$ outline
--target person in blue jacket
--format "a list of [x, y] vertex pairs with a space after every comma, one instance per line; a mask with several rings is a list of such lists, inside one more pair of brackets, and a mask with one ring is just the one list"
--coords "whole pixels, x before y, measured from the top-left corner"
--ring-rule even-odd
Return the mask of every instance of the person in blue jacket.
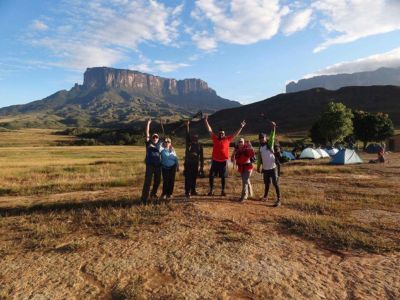
[[161, 199], [165, 200], [172, 198], [174, 188], [176, 172], [179, 171], [179, 165], [178, 158], [174, 149], [171, 142], [171, 138], [166, 138], [163, 145], [163, 149], [161, 152], [162, 178], [163, 176], [163, 189]]
[[142, 204], [147, 204], [149, 196], [150, 188], [154, 177], [153, 187], [150, 195], [150, 199], [155, 200], [157, 199], [157, 191], [160, 184], [161, 176], [161, 158], [162, 144], [157, 133], [153, 133], [150, 138], [150, 129], [151, 119], [148, 119], [146, 127], [146, 139], [145, 143], [146, 147], [146, 156], [145, 161], [146, 165], [145, 178], [143, 186], [141, 200]]

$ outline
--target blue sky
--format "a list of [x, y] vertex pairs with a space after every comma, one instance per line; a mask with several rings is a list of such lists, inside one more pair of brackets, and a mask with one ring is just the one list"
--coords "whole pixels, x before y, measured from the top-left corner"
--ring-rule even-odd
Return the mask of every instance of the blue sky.
[[300, 1], [278, 0], [121, 0], [62, 0], [58, 1], [42, 0], [0, 0], [0, 107], [24, 103], [43, 98], [61, 89], [70, 89], [75, 82], [82, 83], [83, 73], [87, 67], [105, 66], [137, 70], [161, 76], [179, 79], [190, 78], [200, 78], [206, 81], [220, 96], [245, 103], [258, 101], [285, 91], [286, 82], [314, 75], [345, 73], [378, 69], [383, 66], [400, 67], [400, 0], [317, 0]]

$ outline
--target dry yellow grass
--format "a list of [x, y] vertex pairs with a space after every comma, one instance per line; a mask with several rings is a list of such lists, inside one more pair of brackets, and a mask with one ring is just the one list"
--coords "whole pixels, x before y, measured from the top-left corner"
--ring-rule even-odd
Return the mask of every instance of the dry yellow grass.
[[[284, 165], [281, 181], [284, 206], [277, 208], [253, 198], [243, 204], [237, 202], [240, 189], [240, 180], [232, 169], [228, 184], [228, 198], [196, 197], [188, 203], [182, 200], [183, 177], [180, 173], [177, 178], [175, 198], [171, 203], [145, 207], [137, 205], [142, 183], [144, 151], [142, 147], [50, 147], [47, 143], [45, 147], [0, 147], [0, 299], [43, 299], [132, 299], [163, 298], [280, 299], [400, 299], [400, 227], [400, 154], [390, 154], [386, 165], [329, 166], [326, 161], [300, 161]], [[261, 195], [263, 187], [259, 173], [252, 176], [256, 195]], [[199, 180], [199, 192], [204, 195], [207, 191], [208, 179]], [[375, 156], [365, 155], [366, 160]], [[182, 156], [182, 148], [177, 151]]]

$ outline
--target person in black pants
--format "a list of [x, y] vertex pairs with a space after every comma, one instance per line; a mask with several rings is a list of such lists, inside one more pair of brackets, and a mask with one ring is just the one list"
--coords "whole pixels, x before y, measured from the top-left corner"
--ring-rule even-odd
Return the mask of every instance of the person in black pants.
[[203, 148], [202, 144], [198, 142], [198, 135], [194, 135], [190, 136], [190, 132], [189, 127], [190, 121], [186, 121], [186, 139], [185, 160], [184, 165], [185, 187], [185, 195], [188, 200], [192, 196], [197, 195], [196, 188], [196, 184], [197, 178], [199, 174], [199, 166], [200, 168], [200, 173], [204, 173], [204, 161]]
[[157, 133], [152, 134], [150, 139], [150, 129], [151, 119], [148, 119], [146, 127], [146, 143], [145, 141], [146, 149], [146, 156], [145, 161], [146, 165], [145, 178], [143, 186], [141, 200], [142, 204], [147, 204], [149, 196], [151, 184], [154, 177], [154, 180], [152, 190], [150, 196], [151, 200], [157, 199], [157, 191], [160, 184], [161, 178], [161, 158], [160, 153], [162, 149], [162, 144]]

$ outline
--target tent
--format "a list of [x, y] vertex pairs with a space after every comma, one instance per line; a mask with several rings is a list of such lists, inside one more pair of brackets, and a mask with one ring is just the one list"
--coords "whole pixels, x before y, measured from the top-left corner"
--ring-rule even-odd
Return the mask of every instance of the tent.
[[296, 159], [295, 157], [291, 152], [287, 151], [283, 151], [282, 154], [283, 157], [285, 157], [290, 160], [294, 160]]
[[330, 156], [334, 156], [339, 150], [336, 148], [332, 148], [330, 149], [325, 149], [325, 150]]
[[316, 159], [321, 158], [321, 156], [315, 149], [309, 148], [307, 148], [303, 150], [300, 155], [300, 159]]
[[361, 163], [363, 162], [361, 158], [358, 155], [355, 150], [345, 149], [341, 149], [337, 154], [333, 156], [330, 163], [333, 164], [340, 164], [338, 165], [347, 164], [354, 164]]
[[320, 155], [322, 158], [329, 158], [330, 156], [325, 150], [318, 148], [319, 149], [315, 149]]
[[368, 145], [365, 150], [368, 153], [377, 153], [383, 148], [378, 144], [374, 144], [372, 143]]

